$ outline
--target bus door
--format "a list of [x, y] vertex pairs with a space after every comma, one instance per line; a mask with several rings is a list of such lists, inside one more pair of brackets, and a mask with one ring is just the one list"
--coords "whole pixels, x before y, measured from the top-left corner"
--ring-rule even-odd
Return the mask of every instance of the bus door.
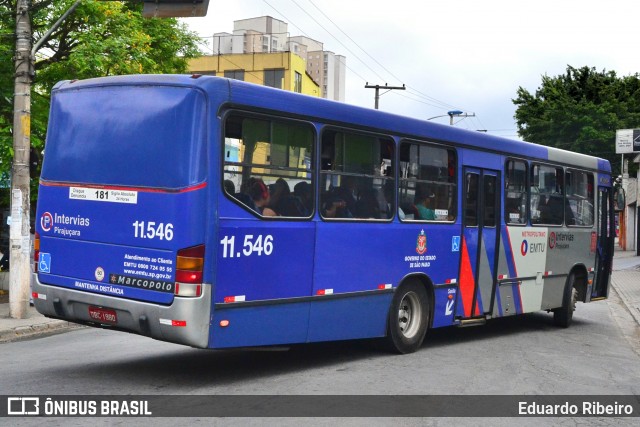
[[608, 288], [613, 254], [614, 226], [612, 222], [611, 189], [607, 187], [600, 186], [598, 193], [598, 219], [596, 235], [592, 236], [592, 248], [595, 243], [595, 255], [596, 275], [591, 295], [591, 299], [606, 298], [608, 293]]
[[492, 312], [492, 305], [494, 297], [496, 279], [495, 267], [497, 260], [497, 250], [499, 241], [500, 185], [500, 173], [494, 170], [471, 168], [465, 168], [464, 173], [463, 208], [463, 231], [462, 252], [459, 277], [460, 281], [460, 298], [456, 311], [456, 316], [464, 318], [480, 317]]

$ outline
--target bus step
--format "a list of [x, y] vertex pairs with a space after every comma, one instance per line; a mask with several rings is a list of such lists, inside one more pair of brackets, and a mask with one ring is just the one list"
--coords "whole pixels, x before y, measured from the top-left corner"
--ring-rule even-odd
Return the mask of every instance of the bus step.
[[605, 300], [608, 298], [605, 297], [594, 297], [596, 298], [591, 298], [590, 302]]
[[465, 327], [478, 326], [486, 324], [486, 318], [482, 317], [483, 318], [474, 318], [464, 319], [460, 320], [459, 327]]

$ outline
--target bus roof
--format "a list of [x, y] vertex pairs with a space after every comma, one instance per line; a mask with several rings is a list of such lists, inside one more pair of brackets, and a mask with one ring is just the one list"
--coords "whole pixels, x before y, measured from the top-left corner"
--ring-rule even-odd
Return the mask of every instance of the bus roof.
[[480, 132], [466, 130], [447, 125], [329, 100], [221, 77], [193, 75], [130, 75], [61, 82], [54, 87], [54, 91], [74, 90], [86, 87], [130, 85], [169, 85], [195, 87], [200, 88], [212, 99], [218, 99], [232, 106], [246, 106], [266, 111], [274, 110], [286, 113], [293, 117], [320, 119], [326, 123], [340, 125], [350, 125], [399, 136], [421, 138], [459, 145], [521, 157], [527, 157], [608, 172], [612, 170], [608, 161], [600, 158], [523, 141], [500, 137]]

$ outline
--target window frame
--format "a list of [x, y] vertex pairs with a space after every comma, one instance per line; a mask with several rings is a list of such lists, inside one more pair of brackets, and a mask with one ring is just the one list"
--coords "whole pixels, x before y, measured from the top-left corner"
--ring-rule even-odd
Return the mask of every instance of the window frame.
[[[243, 69], [234, 69], [232, 70], [224, 70], [223, 73], [223, 77], [226, 78], [242, 81], [245, 81], [245, 70]], [[239, 79], [238, 76], [242, 76]]]
[[[263, 82], [264, 86], [273, 88], [278, 89], [284, 89], [285, 85], [286, 71], [284, 68], [265, 68], [263, 71]], [[276, 86], [276, 79], [280, 86]], [[270, 84], [267, 83], [274, 83]]]
[[[595, 217], [596, 213], [595, 209], [596, 199], [596, 192], [595, 173], [581, 169], [570, 167], [566, 167], [564, 171], [565, 176], [564, 180], [565, 188], [565, 226], [573, 228], [593, 228], [596, 223], [596, 219]], [[567, 177], [568, 173], [579, 173], [587, 175], [587, 181], [589, 176], [591, 177], [592, 193], [592, 198], [590, 199], [592, 207], [591, 215], [592, 219], [592, 223], [588, 225], [568, 224], [566, 216], [566, 209], [571, 209], [569, 202], [569, 195], [567, 189], [568, 188], [567, 181]]]
[[[234, 109], [225, 110], [221, 115], [221, 138], [222, 142], [221, 147], [220, 170], [220, 184], [221, 192], [227, 200], [256, 217], [262, 220], [273, 221], [308, 221], [312, 220], [318, 210], [317, 197], [317, 184], [318, 176], [316, 166], [316, 152], [318, 144], [318, 133], [315, 125], [312, 121], [293, 118], [277, 114], [261, 113], [250, 110], [238, 109]], [[234, 166], [244, 167], [256, 165], [252, 163], [248, 164], [242, 161], [234, 162], [226, 162], [226, 138], [227, 121], [233, 116], [245, 119], [251, 119], [269, 121], [270, 123], [277, 122], [282, 124], [291, 123], [306, 126], [311, 130], [312, 136], [312, 146], [310, 150], [311, 158], [309, 163], [310, 169], [306, 171], [310, 177], [310, 183], [312, 208], [308, 215], [299, 217], [295, 216], [267, 216], [260, 213], [234, 196], [229, 194], [224, 187], [226, 169], [226, 165], [230, 164]], [[296, 168], [273, 166], [268, 168], [274, 170], [296, 170]], [[267, 169], [263, 166], [257, 165], [257, 167]]]
[[[428, 220], [416, 218], [410, 219], [405, 218], [399, 220], [404, 223], [419, 223], [442, 224], [449, 224], [454, 223], [458, 220], [460, 190], [459, 186], [460, 172], [460, 166], [458, 163], [459, 155], [456, 147], [432, 141], [423, 140], [412, 138], [402, 138], [397, 144], [397, 162], [398, 174], [396, 189], [397, 187], [397, 199], [398, 203], [397, 210], [401, 208], [401, 185], [403, 181], [411, 181], [415, 183], [429, 183], [437, 185], [443, 185], [448, 184], [453, 187], [452, 201], [456, 204], [453, 208], [453, 216], [448, 209], [448, 215], [451, 219], [437, 220], [439, 219]], [[439, 149], [453, 153], [453, 167], [454, 165], [453, 179], [451, 183], [447, 183], [416, 179], [402, 177], [400, 153], [401, 154], [403, 144], [414, 144], [420, 147], [427, 147]]]
[[[529, 161], [525, 159], [512, 157], [508, 157], [505, 162], [503, 176], [504, 174], [503, 204], [504, 203], [503, 211], [504, 219], [504, 224], [507, 226], [513, 226], [526, 227], [530, 225], [530, 169], [531, 169]], [[525, 195], [525, 217], [523, 223], [510, 222], [507, 201], [508, 189], [507, 185], [509, 176], [509, 168], [508, 166], [510, 162], [522, 162], [525, 166], [525, 173], [524, 171], [525, 178], [523, 195]]]
[[[557, 165], [536, 161], [532, 161], [530, 164], [529, 175], [529, 185], [528, 189], [529, 199], [529, 222], [532, 227], [561, 227], [565, 226], [565, 214], [566, 194], [565, 171], [565, 166]], [[533, 220], [533, 213], [531, 206], [533, 199], [532, 190], [534, 181], [533, 176], [536, 166], [555, 169], [556, 171], [555, 177], [558, 178], [558, 171], [561, 171], [562, 183], [562, 220], [558, 223], [542, 222], [542, 221], [534, 223]], [[542, 193], [538, 192], [538, 197], [539, 198]], [[538, 199], [538, 208], [540, 205], [540, 200]], [[543, 216], [540, 213], [540, 218]]]
[[[380, 132], [372, 132], [352, 127], [329, 124], [325, 124], [320, 131], [318, 135], [318, 149], [319, 153], [318, 157], [317, 174], [318, 183], [317, 200], [317, 211], [320, 218], [323, 222], [339, 222], [343, 221], [361, 223], [391, 223], [397, 216], [398, 205], [397, 188], [397, 174], [395, 170], [397, 166], [397, 145], [396, 138], [388, 134]], [[326, 175], [371, 179], [372, 180], [379, 179], [384, 181], [381, 187], [384, 188], [384, 182], [393, 181], [394, 194], [392, 214], [390, 218], [378, 218], [338, 217], [334, 218], [325, 216], [322, 211], [325, 179]], [[393, 173], [390, 177], [379, 175], [367, 174], [323, 169], [323, 142], [325, 133], [332, 132], [376, 138], [382, 141], [386, 140], [391, 143], [393, 159], [391, 159], [391, 166]]]

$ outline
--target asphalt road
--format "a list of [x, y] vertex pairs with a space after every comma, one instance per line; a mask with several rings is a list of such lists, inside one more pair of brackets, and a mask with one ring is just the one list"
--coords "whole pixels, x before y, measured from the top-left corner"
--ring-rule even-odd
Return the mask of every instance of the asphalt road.
[[[386, 353], [371, 341], [327, 343], [298, 346], [289, 349], [210, 351], [193, 349], [124, 333], [92, 329], [83, 329], [52, 336], [0, 345], [1, 374], [0, 390], [9, 395], [112, 394], [213, 394], [217, 395], [250, 394], [298, 395], [303, 394], [379, 394], [383, 395], [466, 394], [556, 394], [579, 395], [640, 394], [640, 330], [614, 296], [608, 301], [578, 305], [573, 324], [568, 330], [552, 326], [552, 316], [544, 313], [494, 320], [482, 327], [441, 329], [430, 331], [421, 350], [413, 354], [399, 356]], [[578, 420], [587, 425], [633, 425], [632, 419], [589, 419]], [[404, 423], [446, 425], [451, 419], [421, 420], [413, 418]], [[348, 419], [350, 425], [386, 424], [385, 419], [368, 420]], [[23, 421], [30, 425], [55, 425], [44, 419]], [[450, 425], [474, 425], [473, 419], [465, 418]], [[248, 420], [227, 418], [223, 424], [243, 424]], [[505, 418], [491, 421], [494, 425], [512, 425]], [[74, 418], [64, 424], [83, 425], [82, 419]], [[331, 424], [330, 418], [315, 419], [318, 424]], [[171, 425], [171, 419], [158, 419], [160, 425]], [[518, 420], [519, 424], [540, 425], [528, 420]], [[259, 418], [249, 423], [262, 423]]]

